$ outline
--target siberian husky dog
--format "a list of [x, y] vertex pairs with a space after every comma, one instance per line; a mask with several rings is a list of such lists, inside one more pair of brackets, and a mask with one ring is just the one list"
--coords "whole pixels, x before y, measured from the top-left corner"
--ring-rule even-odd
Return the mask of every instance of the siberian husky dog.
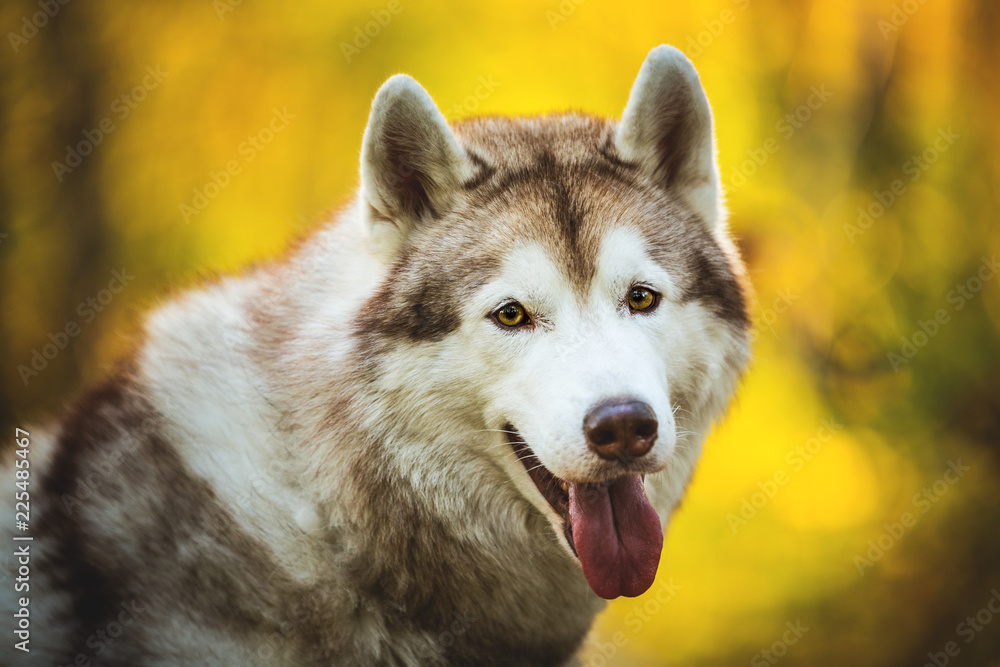
[[407, 75], [392, 76], [377, 92], [362, 142], [359, 195], [344, 211], [281, 261], [185, 293], [149, 315], [134, 354], [45, 431], [29, 429], [31, 541], [15, 541], [14, 466], [6, 472], [4, 526], [9, 578], [3, 586], [4, 665], [198, 666], [297, 665], [575, 665], [591, 623], [608, 598], [642, 595], [655, 581], [666, 523], [689, 482], [706, 432], [722, 414], [748, 360], [750, 337], [742, 263], [727, 231], [709, 103], [692, 64], [676, 49], [660, 45], [648, 53], [619, 121], [574, 113], [521, 118], [485, 117], [448, 124], [425, 90]]

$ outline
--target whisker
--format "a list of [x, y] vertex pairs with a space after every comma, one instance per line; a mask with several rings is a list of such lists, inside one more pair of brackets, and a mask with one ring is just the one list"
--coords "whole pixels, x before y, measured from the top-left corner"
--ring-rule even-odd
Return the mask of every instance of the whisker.
[[509, 448], [512, 446], [508, 443], [504, 442], [502, 443], [495, 443], [488, 446], [484, 451], [491, 451], [497, 448]]

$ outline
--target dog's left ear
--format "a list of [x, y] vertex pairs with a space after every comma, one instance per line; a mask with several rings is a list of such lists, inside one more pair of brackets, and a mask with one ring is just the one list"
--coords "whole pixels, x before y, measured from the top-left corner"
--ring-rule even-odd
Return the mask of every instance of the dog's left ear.
[[466, 154], [428, 93], [411, 76], [395, 75], [388, 79], [376, 94], [364, 136], [361, 155], [361, 171], [362, 191], [370, 232], [379, 251], [391, 255], [416, 227], [441, 216], [450, 208], [462, 183], [472, 176], [472, 166]]
[[724, 223], [724, 212], [721, 201], [721, 188], [715, 150], [712, 116], [707, 97], [692, 63], [682, 52], [672, 46], [660, 45], [651, 50], [644, 62], [634, 83], [615, 136], [615, 146], [624, 158], [638, 163], [656, 182], [684, 199], [706, 222], [713, 230]]

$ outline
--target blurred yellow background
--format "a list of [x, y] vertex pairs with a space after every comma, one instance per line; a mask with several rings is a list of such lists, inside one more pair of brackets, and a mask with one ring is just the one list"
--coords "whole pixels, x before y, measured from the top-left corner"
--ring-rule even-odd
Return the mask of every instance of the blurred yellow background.
[[598, 622], [585, 665], [1000, 665], [1000, 621], [987, 605], [1000, 606], [1000, 289], [996, 274], [1000, 142], [1000, 5], [989, 0], [709, 0], [680, 3], [589, 0], [477, 4], [403, 0], [355, 3], [212, 0], [136, 3], [7, 0], [1, 7], [0, 126], [1, 425], [23, 424], [55, 409], [122, 352], [141, 312], [207, 270], [229, 271], [272, 256], [319, 223], [356, 188], [360, 140], [371, 98], [382, 80], [401, 70], [418, 78], [450, 119], [479, 114], [531, 114], [569, 109], [617, 115], [647, 50], [662, 42], [685, 49], [700, 72], [716, 114], [721, 169], [736, 234], [755, 283], [756, 358], [730, 415], [710, 438], [688, 498], [673, 520], [655, 588], [639, 599], [615, 601]]

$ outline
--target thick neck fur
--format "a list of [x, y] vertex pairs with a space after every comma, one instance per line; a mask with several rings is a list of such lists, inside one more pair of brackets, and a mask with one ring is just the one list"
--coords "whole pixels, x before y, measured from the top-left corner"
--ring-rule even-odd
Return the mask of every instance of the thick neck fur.
[[[376, 96], [362, 149], [360, 194], [350, 206], [282, 261], [187, 292], [161, 306], [148, 318], [142, 345], [125, 370], [84, 395], [51, 436], [38, 438], [39, 513], [38, 573], [49, 592], [32, 611], [33, 624], [50, 629], [49, 646], [32, 654], [29, 664], [72, 664], [95, 628], [106, 627], [129, 599], [142, 608], [143, 622], [100, 657], [104, 665], [558, 665], [571, 663], [603, 602], [588, 586], [555, 506], [531, 480], [501, 429], [514, 428], [549, 472], [571, 484], [602, 483], [621, 473], [643, 476], [644, 491], [664, 525], [684, 494], [709, 425], [720, 416], [748, 359], [750, 334], [741, 264], [725, 229], [708, 104], [692, 65], [678, 50], [660, 46], [647, 57], [620, 123], [574, 113], [530, 118], [480, 118], [450, 127], [421, 86], [406, 76], [392, 77]], [[638, 459], [615, 462], [595, 454], [581, 429], [594, 405], [627, 397], [641, 399], [658, 415], [658, 444]], [[515, 302], [532, 317], [516, 333], [496, 317]], [[631, 309], [632, 289], [656, 292], [659, 306]], [[13, 613], [10, 596], [0, 596], [0, 612]]]
[[[284, 572], [312, 595], [327, 585], [337, 592], [320, 595], [318, 606], [340, 605], [336, 618], [355, 615], [357, 624], [334, 631], [319, 645], [351, 644], [370, 652], [374, 635], [386, 638], [382, 649], [391, 653], [389, 638], [403, 631], [425, 640], [422, 656], [394, 656], [404, 664], [433, 664], [431, 657], [460, 664], [487, 655], [521, 656], [523, 664], [557, 664], [572, 656], [603, 604], [589, 589], [573, 559], [559, 546], [547, 522], [515, 488], [508, 473], [488, 455], [468, 454], [506, 445], [499, 433], [490, 432], [469, 405], [459, 405], [433, 382], [413, 382], [414, 376], [429, 378], [435, 360], [407, 367], [394, 366], [392, 353], [371, 355], [370, 342], [351, 334], [357, 311], [385, 276], [388, 268], [372, 255], [354, 207], [285, 262], [187, 297], [178, 307], [168, 305], [150, 320], [152, 346], [144, 351], [154, 403], [167, 414], [190, 466], [223, 489], [244, 527], [269, 545]], [[215, 392], [232, 399], [200, 425], [191, 419]], [[215, 358], [218, 374], [198, 363], [205, 375], [176, 375], [186, 359]], [[461, 635], [451, 632], [459, 618]]]

